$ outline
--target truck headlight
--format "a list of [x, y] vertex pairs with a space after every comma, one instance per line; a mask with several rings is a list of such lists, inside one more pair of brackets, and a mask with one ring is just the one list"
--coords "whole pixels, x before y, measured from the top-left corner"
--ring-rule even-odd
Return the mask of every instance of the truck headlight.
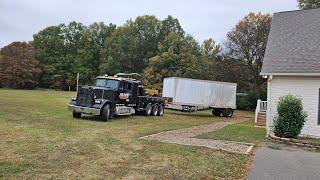
[[77, 98], [73, 97], [72, 96], [71, 101], [76, 101], [76, 99]]
[[100, 100], [95, 100], [95, 104], [101, 104], [102, 101]]

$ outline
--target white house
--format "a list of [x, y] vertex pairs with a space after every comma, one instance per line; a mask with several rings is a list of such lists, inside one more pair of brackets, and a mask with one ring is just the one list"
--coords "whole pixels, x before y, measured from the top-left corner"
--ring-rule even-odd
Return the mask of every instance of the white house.
[[266, 127], [269, 134], [273, 124], [273, 120], [277, 112], [277, 104], [280, 97], [290, 94], [302, 97], [304, 111], [306, 111], [308, 116], [307, 121], [302, 130], [301, 135], [306, 136], [320, 137], [320, 9], [313, 9], [311, 10], [302, 10], [286, 12], [282, 12], [274, 14], [263, 64], [261, 72], [261, 75], [268, 78], [268, 89], [267, 100], [268, 104], [266, 116]]

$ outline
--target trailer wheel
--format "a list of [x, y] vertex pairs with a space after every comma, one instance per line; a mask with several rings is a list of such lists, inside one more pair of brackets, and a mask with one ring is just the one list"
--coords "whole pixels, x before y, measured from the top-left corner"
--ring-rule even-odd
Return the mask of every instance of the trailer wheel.
[[162, 105], [159, 106], [158, 114], [156, 115], [160, 116], [163, 116], [164, 112], [164, 106]]
[[152, 114], [153, 116], [157, 116], [159, 111], [159, 108], [157, 104], [153, 106], [152, 110]]
[[212, 114], [215, 116], [220, 116], [222, 112], [221, 113], [221, 109], [214, 108], [213, 110], [212, 108]]
[[78, 112], [73, 111], [73, 118], [80, 118], [81, 117], [81, 113], [76, 113]]
[[225, 117], [232, 117], [233, 113], [233, 110], [231, 109], [225, 109], [222, 111], [222, 115]]
[[148, 104], [145, 111], [145, 116], [150, 116], [152, 113], [152, 104]]
[[100, 117], [100, 119], [104, 121], [108, 121], [110, 118], [110, 106], [111, 105], [107, 104], [103, 107]]

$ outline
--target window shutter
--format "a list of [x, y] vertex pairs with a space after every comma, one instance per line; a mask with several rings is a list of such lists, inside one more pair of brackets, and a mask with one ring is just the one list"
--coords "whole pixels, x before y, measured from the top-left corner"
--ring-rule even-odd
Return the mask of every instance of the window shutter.
[[319, 95], [318, 99], [319, 97], [318, 104], [318, 125], [320, 125], [320, 88], [319, 90]]

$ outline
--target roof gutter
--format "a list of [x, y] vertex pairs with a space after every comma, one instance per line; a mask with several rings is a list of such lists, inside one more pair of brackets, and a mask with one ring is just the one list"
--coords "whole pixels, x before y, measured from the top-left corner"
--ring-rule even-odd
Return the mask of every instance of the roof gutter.
[[320, 76], [320, 73], [260, 73], [261, 76], [267, 76], [271, 75], [282, 76]]

